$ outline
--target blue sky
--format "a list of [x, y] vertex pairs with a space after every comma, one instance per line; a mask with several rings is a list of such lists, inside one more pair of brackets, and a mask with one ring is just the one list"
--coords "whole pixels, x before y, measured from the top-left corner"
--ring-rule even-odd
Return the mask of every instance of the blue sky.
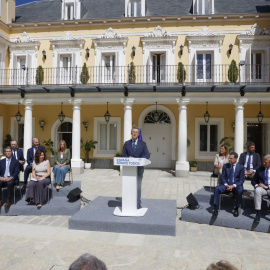
[[[35, 1], [38, 1], [36, 0], [16, 0], [16, 6], [24, 4]], [[40, 1], [42, 0], [38, 0]]]

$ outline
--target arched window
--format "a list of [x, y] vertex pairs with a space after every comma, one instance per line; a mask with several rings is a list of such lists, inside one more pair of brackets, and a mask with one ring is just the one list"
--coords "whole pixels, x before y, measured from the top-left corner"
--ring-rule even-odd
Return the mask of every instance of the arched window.
[[58, 147], [58, 142], [61, 140], [65, 140], [68, 148], [70, 148], [72, 144], [72, 123], [68, 122], [63, 122], [58, 128], [57, 133], [57, 137], [58, 141], [56, 147]]
[[[159, 118], [158, 123], [161, 124], [171, 124], [171, 122], [170, 118], [167, 113], [166, 113], [162, 111], [158, 110], [159, 116]], [[154, 115], [156, 111], [156, 110], [153, 111], [148, 113], [145, 118], [144, 121], [144, 123], [153, 124], [151, 123], [156, 123], [156, 121], [154, 119]]]

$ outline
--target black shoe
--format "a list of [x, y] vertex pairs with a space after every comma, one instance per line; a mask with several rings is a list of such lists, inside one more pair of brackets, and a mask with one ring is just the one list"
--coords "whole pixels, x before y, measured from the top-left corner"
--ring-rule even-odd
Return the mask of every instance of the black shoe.
[[137, 209], [141, 209], [142, 208], [141, 204], [138, 204], [137, 207]]
[[239, 215], [239, 207], [235, 207], [233, 211], [235, 213], [233, 215], [236, 217], [240, 216]]
[[257, 211], [256, 218], [255, 216], [254, 222], [259, 223], [260, 221], [260, 211]]
[[218, 210], [217, 206], [214, 206], [213, 216], [216, 216], [217, 218], [218, 214]]

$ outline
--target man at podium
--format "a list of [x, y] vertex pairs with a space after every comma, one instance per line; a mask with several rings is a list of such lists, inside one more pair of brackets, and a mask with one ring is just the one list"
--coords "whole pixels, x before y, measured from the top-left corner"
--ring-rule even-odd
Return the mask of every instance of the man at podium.
[[[132, 139], [125, 142], [124, 146], [123, 147], [122, 157], [135, 158], [144, 158], [148, 159], [150, 158], [150, 154], [144, 141], [138, 139], [140, 134], [140, 131], [138, 127], [133, 127], [131, 131]], [[137, 191], [137, 209], [141, 208], [141, 187], [144, 170], [144, 166], [138, 166], [137, 169], [138, 182]]]

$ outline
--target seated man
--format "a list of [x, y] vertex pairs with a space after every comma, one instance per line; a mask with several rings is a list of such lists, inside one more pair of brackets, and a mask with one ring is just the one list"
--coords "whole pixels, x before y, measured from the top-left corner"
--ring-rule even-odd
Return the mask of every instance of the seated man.
[[13, 140], [12, 138], [11, 142], [12, 156], [13, 156], [19, 161], [20, 165], [20, 169], [23, 173], [24, 169], [24, 167], [23, 166], [25, 162], [25, 158], [24, 157], [23, 152], [22, 150], [18, 148], [18, 144], [17, 140]]
[[225, 164], [223, 167], [221, 179], [221, 185], [220, 185], [215, 188], [214, 197], [214, 210], [213, 215], [216, 216], [218, 215], [219, 198], [220, 194], [222, 194], [227, 192], [231, 192], [235, 193], [237, 197], [236, 200], [236, 204], [234, 208], [234, 216], [239, 216], [239, 210], [238, 210], [241, 203], [243, 191], [244, 175], [244, 168], [241, 164], [237, 163], [236, 163], [238, 156], [239, 155], [235, 152], [231, 152], [229, 156], [229, 163]]
[[32, 143], [33, 146], [27, 150], [27, 162], [28, 164], [25, 169], [24, 176], [24, 188], [26, 187], [28, 178], [30, 173], [32, 172], [32, 164], [34, 161], [35, 152], [38, 150], [43, 150], [46, 154], [46, 150], [45, 147], [39, 145], [39, 139], [35, 138], [33, 138]]
[[4, 206], [9, 208], [11, 204], [11, 200], [10, 200], [13, 189], [15, 184], [18, 183], [18, 177], [20, 170], [20, 163], [15, 159], [17, 158], [12, 157], [12, 152], [11, 147], [7, 147], [6, 146], [5, 151], [6, 158], [0, 160], [0, 206], [1, 208], [3, 204], [2, 197], [2, 187], [8, 186], [7, 187], [7, 201], [5, 205]]
[[261, 165], [261, 161], [260, 156], [259, 154], [255, 152], [255, 143], [250, 141], [246, 144], [247, 148], [247, 152], [241, 154], [239, 158], [238, 163], [239, 163], [245, 167], [245, 179], [249, 179], [250, 180], [253, 178], [256, 171]]
[[270, 165], [270, 154], [264, 156], [264, 166], [260, 167], [256, 172], [253, 178], [251, 183], [254, 187], [255, 188], [254, 195], [254, 200], [256, 212], [256, 216], [254, 220], [255, 222], [259, 223], [260, 221], [261, 210], [262, 196], [266, 195], [270, 196], [270, 188], [269, 190], [270, 184], [270, 169], [269, 171]]

